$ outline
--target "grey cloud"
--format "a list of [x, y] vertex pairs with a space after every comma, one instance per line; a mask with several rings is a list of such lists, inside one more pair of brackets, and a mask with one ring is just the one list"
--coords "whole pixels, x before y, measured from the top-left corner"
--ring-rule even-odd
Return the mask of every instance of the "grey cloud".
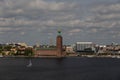
[[62, 2], [52, 2], [52, 1], [48, 3], [48, 2], [43, 1], [45, 0], [33, 0], [35, 1], [31, 1], [28, 6], [32, 8], [38, 9], [49, 10], [55, 11], [64, 10], [65, 8], [65, 10], [75, 6], [75, 4], [71, 3], [71, 5], [68, 5], [68, 3]]
[[[46, 2], [42, 0], [18, 0], [20, 1], [12, 0], [6, 0], [6, 1], [3, 5], [0, 10], [2, 10], [0, 16], [4, 18], [12, 18], [10, 17], [17, 19], [14, 21], [12, 21], [16, 23], [14, 24], [18, 23], [18, 25], [21, 24], [28, 24], [26, 23], [31, 24], [33, 21], [33, 24], [37, 22], [37, 19], [40, 23], [42, 19], [42, 22], [50, 19], [51, 20], [64, 20], [70, 18], [74, 18], [72, 14], [70, 13], [69, 15], [70, 10], [69, 12], [63, 12], [65, 11], [74, 9], [74, 5], [75, 6], [73, 2], [72, 5], [69, 5], [69, 3], [59, 2], [58, 3], [54, 2]], [[27, 18], [28, 20], [21, 19], [21, 20], [18, 18]]]
[[[30, 35], [27, 37], [31, 38], [33, 36], [29, 36], [35, 34], [34, 38], [38, 39], [39, 36], [49, 35], [54, 37], [55, 31], [57, 31], [57, 29], [61, 29], [63, 30], [63, 34], [69, 37], [75, 35], [73, 36], [77, 39], [83, 40], [93, 37], [99, 38], [104, 38], [103, 36], [105, 33], [105, 37], [106, 36], [110, 34], [114, 36], [115, 35], [119, 35], [119, 33], [114, 33], [119, 31], [120, 19], [119, 13], [120, 11], [120, 4], [118, 3], [114, 3], [107, 4], [107, 0], [105, 4], [101, 1], [101, 4], [99, 5], [96, 3], [94, 2], [100, 2], [100, 1], [92, 0], [92, 2], [88, 1], [87, 2], [83, 0], [74, 0], [76, 1], [70, 0], [72, 1], [66, 0], [67, 1], [59, 0], [51, 0], [53, 1], [45, 0], [4, 0], [6, 1], [2, 1], [1, 0], [2, 4], [0, 4], [0, 27], [1, 31], [7, 32], [18, 32], [15, 37], [18, 35], [18, 34], [23, 36], [24, 37], [26, 35]], [[80, 37], [78, 39], [78, 36], [82, 36]], [[84, 4], [84, 5], [82, 4], [83, 2]], [[93, 6], [94, 4], [94, 8]], [[69, 32], [69, 36], [68, 34]]]
[[[101, 16], [101, 18], [105, 18], [109, 19], [114, 18], [120, 18], [119, 14], [120, 12], [120, 4], [118, 3], [115, 4], [103, 5], [96, 6], [98, 7], [93, 8], [93, 11], [98, 14], [100, 14], [97, 16]], [[103, 20], [104, 20], [105, 19], [103, 19]]]
[[7, 13], [12, 15], [12, 13], [15, 17], [15, 13], [17, 16], [17, 14], [21, 15], [20, 14], [24, 15], [25, 13], [29, 15], [30, 14], [34, 14], [35, 16], [35, 12], [38, 16], [38, 12], [40, 15], [39, 11], [40, 12], [48, 13], [52, 11], [53, 12], [70, 10], [74, 8], [75, 4], [74, 3], [70, 3], [72, 5], [69, 5], [69, 3], [62, 2], [47, 2], [43, 0], [17, 0], [19, 1], [13, 0], [8, 0], [7, 2], [6, 0], [6, 4], [5, 2], [2, 7], [3, 7], [3, 8], [6, 13], [7, 15]]

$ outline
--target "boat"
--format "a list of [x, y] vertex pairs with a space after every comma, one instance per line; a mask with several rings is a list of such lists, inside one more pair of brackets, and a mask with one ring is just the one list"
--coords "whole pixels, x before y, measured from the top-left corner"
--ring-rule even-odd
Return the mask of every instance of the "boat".
[[27, 67], [31, 67], [32, 65], [32, 63], [30, 59], [29, 61], [29, 65], [28, 63]]

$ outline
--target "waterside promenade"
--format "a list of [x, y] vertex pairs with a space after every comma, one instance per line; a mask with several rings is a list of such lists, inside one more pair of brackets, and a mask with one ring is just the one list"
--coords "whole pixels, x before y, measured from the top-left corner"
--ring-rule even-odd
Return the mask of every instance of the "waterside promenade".
[[82, 59], [82, 57], [95, 58], [95, 57], [98, 58], [120, 58], [120, 55], [84, 55], [72, 54], [68, 54], [70, 55], [59, 56], [61, 57], [57, 56], [4, 56], [0, 55], [0, 57], [1, 57], [5, 58], [3, 57], [10, 58], [8, 57], [13, 58], [11, 57], [16, 58], [60, 58], [73, 57], [81, 57]]

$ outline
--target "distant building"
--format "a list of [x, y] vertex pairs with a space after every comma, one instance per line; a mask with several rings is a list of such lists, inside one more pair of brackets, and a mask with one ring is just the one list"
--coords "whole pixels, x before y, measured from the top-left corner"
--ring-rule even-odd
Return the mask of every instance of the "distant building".
[[88, 53], [94, 53], [95, 51], [95, 44], [91, 42], [76, 42], [75, 47], [75, 51], [78, 52], [82, 52], [85, 53], [83, 52]]
[[117, 43], [113, 43], [110, 45], [99, 45], [98, 55], [99, 54], [120, 54], [120, 45], [116, 44]]
[[74, 50], [75, 49], [71, 46], [66, 46], [66, 53], [75, 53]]
[[17, 44], [26, 48], [29, 46], [25, 43], [17, 43]]

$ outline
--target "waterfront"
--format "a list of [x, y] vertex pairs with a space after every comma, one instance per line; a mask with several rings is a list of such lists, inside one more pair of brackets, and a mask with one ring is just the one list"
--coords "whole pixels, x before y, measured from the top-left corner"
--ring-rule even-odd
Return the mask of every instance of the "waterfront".
[[93, 58], [75, 57], [57, 58], [33, 58], [31, 59], [32, 63], [32, 65], [31, 67], [27, 67], [28, 64], [30, 59], [28, 58], [6, 58], [2, 57], [4, 58], [0, 58], [0, 80], [120, 80], [120, 63], [120, 59], [114, 58]]

